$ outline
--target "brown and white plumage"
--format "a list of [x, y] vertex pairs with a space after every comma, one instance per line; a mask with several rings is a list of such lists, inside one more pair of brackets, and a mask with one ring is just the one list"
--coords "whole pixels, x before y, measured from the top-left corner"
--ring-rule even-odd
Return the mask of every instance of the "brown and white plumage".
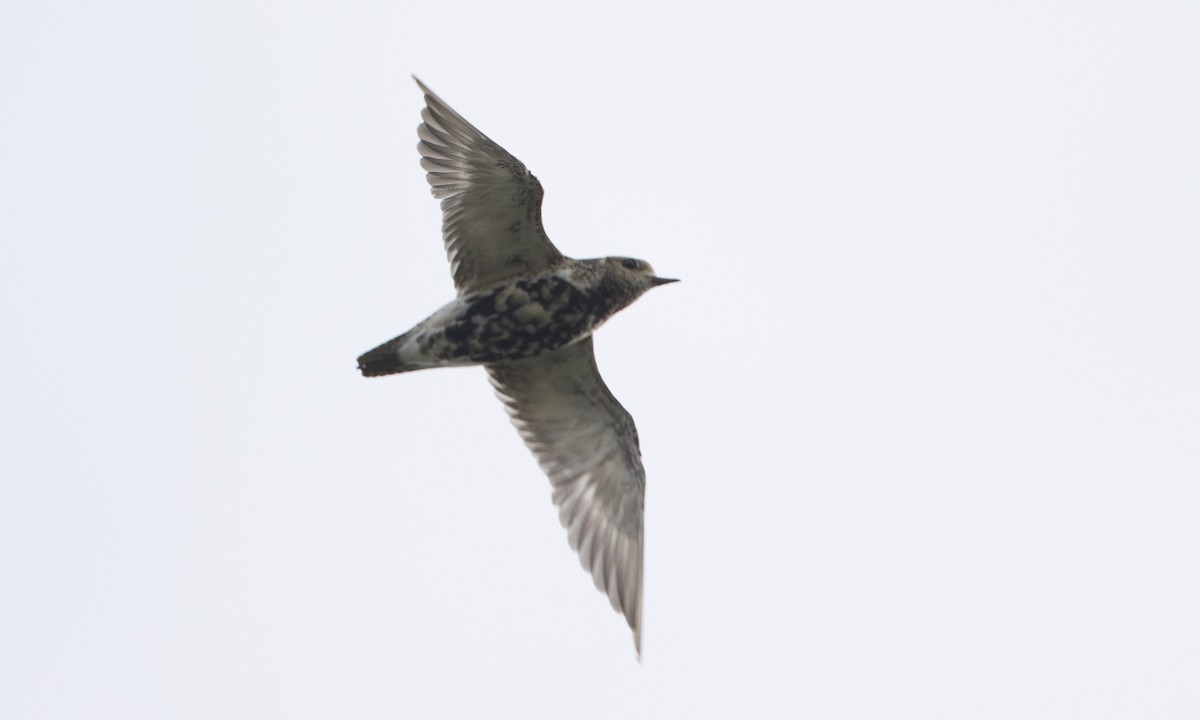
[[591, 334], [607, 319], [651, 288], [672, 281], [656, 277], [650, 264], [629, 258], [574, 260], [563, 256], [547, 238], [541, 222], [542, 186], [523, 164], [461, 117], [417, 79], [427, 101], [418, 130], [422, 167], [443, 211], [443, 236], [459, 297], [408, 332], [360, 356], [358, 364], [364, 375], [375, 376], [450, 365], [483, 364], [514, 425], [552, 482], [553, 496], [570, 543], [596, 584], [628, 622], [640, 655], [643, 559], [643, 522], [645, 477], [634, 420], [609, 391], [597, 370]]

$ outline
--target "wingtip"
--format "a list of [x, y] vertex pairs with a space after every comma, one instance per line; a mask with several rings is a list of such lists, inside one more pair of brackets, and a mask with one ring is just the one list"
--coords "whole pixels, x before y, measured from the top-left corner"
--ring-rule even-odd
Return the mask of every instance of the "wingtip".
[[[423, 94], [427, 106], [432, 109], [435, 108], [440, 112], [446, 112], [452, 117], [457, 118], [470, 127], [470, 123], [457, 114], [452, 108], [414, 74], [411, 76]], [[476, 128], [474, 132], [479, 132]]]

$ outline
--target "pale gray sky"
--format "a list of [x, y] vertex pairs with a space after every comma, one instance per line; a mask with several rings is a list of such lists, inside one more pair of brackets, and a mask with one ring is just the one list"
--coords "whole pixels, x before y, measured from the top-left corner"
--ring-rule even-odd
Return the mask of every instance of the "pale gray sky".
[[[863, 3], [782, 4], [506, 3], [8, 3], [0, 13], [0, 322], [6, 339], [0, 361], [0, 710], [2, 718], [478, 717], [506, 707], [526, 717], [1110, 718], [1200, 716], [1200, 337], [1200, 6], [1186, 2]], [[421, 101], [413, 72], [543, 180], [547, 232], [570, 256], [637, 255], [683, 283], [650, 293], [597, 334], [603, 376], [639, 423], [648, 477], [644, 663], [637, 665], [626, 627], [578, 566], [551, 504], [548, 485], [477, 368], [363, 380], [353, 360], [453, 297], [439, 221], [414, 149]]]

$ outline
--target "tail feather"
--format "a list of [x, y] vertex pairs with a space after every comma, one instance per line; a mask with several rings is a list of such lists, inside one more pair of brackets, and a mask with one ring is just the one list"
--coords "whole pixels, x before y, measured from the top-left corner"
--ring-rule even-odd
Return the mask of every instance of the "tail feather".
[[358, 368], [365, 377], [372, 377], [407, 372], [420, 369], [427, 366], [409, 364], [401, 361], [399, 355], [400, 348], [408, 338], [407, 333], [374, 348], [358, 357]]

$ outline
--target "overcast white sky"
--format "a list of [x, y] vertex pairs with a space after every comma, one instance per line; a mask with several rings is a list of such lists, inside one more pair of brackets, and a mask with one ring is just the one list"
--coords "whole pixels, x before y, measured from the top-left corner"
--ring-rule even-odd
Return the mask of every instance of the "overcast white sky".
[[[6, 3], [0, 13], [0, 615], [0, 716], [7, 718], [275, 718], [520, 717], [1195, 718], [1200, 710], [1200, 6], [1193, 2], [863, 2], [783, 4], [280, 2]], [[637, 664], [628, 631], [569, 551], [544, 479], [476, 367], [363, 380], [353, 360], [453, 297], [436, 206], [414, 150], [421, 103], [413, 72], [542, 178], [548, 234], [570, 256], [637, 255], [683, 283], [652, 292], [597, 334], [599, 366], [640, 427], [648, 479], [644, 662]]]

